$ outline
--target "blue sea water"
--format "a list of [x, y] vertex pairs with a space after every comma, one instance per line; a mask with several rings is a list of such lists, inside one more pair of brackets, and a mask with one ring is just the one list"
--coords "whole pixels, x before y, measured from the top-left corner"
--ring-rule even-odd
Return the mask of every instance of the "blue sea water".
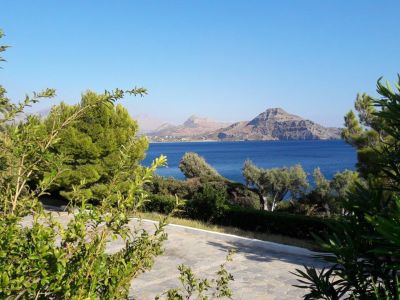
[[344, 169], [354, 170], [356, 161], [356, 153], [354, 149], [343, 141], [339, 140], [322, 141], [320, 140], [307, 140], [305, 141], [251, 141], [229, 142], [187, 142], [165, 143], [151, 143], [144, 164], [149, 165], [153, 159], [162, 154], [166, 155], [168, 159], [168, 167], [157, 170], [157, 174], [164, 176], [171, 176], [180, 179], [184, 178], [178, 167], [181, 157], [187, 152], [195, 152], [204, 157], [208, 163], [214, 167], [222, 176], [235, 181], [244, 182], [241, 172], [245, 160], [250, 159], [258, 166], [265, 168], [281, 167], [285, 166], [289, 167], [300, 163], [310, 176], [315, 168], [319, 167], [324, 175], [330, 180], [336, 172], [346, 170]]

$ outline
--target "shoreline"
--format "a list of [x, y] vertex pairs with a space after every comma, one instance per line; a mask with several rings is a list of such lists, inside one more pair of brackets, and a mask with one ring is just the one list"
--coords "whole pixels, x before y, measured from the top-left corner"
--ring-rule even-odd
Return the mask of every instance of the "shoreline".
[[307, 142], [313, 142], [317, 141], [321, 142], [340, 141], [345, 141], [342, 139], [299, 139], [297, 140], [195, 140], [175, 141], [153, 141], [149, 140], [149, 144], [157, 144], [178, 143], [222, 143], [241, 142], [300, 142], [298, 141]]

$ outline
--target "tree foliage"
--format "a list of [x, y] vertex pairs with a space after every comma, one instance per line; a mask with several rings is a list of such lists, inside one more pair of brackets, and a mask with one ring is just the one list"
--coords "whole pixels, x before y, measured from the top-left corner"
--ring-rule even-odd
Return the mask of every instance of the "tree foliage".
[[360, 183], [358, 178], [359, 176], [358, 172], [356, 172], [348, 170], [344, 170], [343, 172], [337, 172], [330, 183], [331, 190], [332, 196], [337, 200], [335, 201], [341, 203], [346, 200], [345, 199], [346, 195], [350, 192], [357, 182]]
[[204, 158], [193, 152], [185, 153], [180, 162], [179, 167], [181, 171], [185, 176], [187, 178], [194, 178], [215, 179], [220, 179], [221, 175], [211, 166], [206, 162]]
[[195, 219], [199, 219], [205, 221], [211, 221], [223, 217], [224, 213], [228, 208], [227, 196], [224, 190], [215, 188], [209, 184], [205, 184], [202, 189], [202, 190], [194, 194], [193, 198], [187, 202], [187, 209], [189, 216]]
[[[95, 299], [99, 298], [118, 299], [127, 297], [130, 280], [152, 265], [153, 257], [162, 251], [161, 244], [165, 237], [161, 226], [153, 236], [146, 233], [133, 234], [127, 226], [128, 218], [146, 198], [143, 185], [151, 179], [152, 174], [156, 167], [164, 164], [164, 158], [159, 159], [149, 168], [127, 169], [135, 143], [126, 145], [119, 154], [117, 167], [109, 182], [109, 194], [103, 198], [99, 207], [88, 204], [85, 191], [79, 185], [72, 187], [70, 210], [71, 218], [66, 228], [59, 224], [52, 214], [43, 210], [38, 198], [45, 193], [62, 172], [64, 156], [47, 151], [57, 140], [58, 133], [62, 131], [66, 124], [76, 121], [75, 117], [55, 123], [54, 130], [49, 135], [37, 118], [33, 117], [17, 125], [10, 126], [1, 132], [1, 145], [5, 167], [0, 173], [1, 192], [0, 201], [0, 271], [2, 278], [0, 285], [0, 297], [19, 297], [23, 299], [60, 299]], [[111, 237], [119, 237], [126, 240], [126, 245], [118, 252], [107, 255], [106, 246]], [[44, 169], [45, 165], [49, 170], [38, 183], [34, 190], [27, 184], [36, 169]], [[126, 194], [120, 194], [118, 183], [128, 178], [128, 190]], [[21, 217], [31, 216], [30, 226], [21, 226]], [[84, 105], [82, 113], [89, 108]]]
[[348, 192], [355, 187], [356, 183], [361, 183], [361, 180], [359, 179], [358, 172], [347, 170], [335, 173], [331, 180], [326, 179], [318, 167], [313, 172], [315, 186], [305, 198], [309, 205], [314, 205], [316, 210], [323, 210], [327, 216], [331, 216], [333, 214], [338, 215], [342, 215], [346, 212], [343, 210], [343, 203]]
[[254, 187], [258, 191], [260, 202], [260, 209], [270, 211], [274, 211], [278, 203], [282, 201], [289, 193], [293, 198], [297, 198], [304, 194], [309, 186], [306, 173], [300, 165], [296, 165], [290, 168], [279, 168], [265, 169], [259, 168], [250, 161], [248, 159], [245, 163], [242, 171], [247, 185]]
[[[53, 187], [53, 192], [70, 199], [72, 194], [72, 187], [84, 181], [82, 188], [86, 194], [87, 198], [98, 201], [106, 195], [109, 191], [108, 183], [118, 167], [118, 161], [121, 149], [129, 145], [131, 151], [129, 161], [126, 161], [126, 167], [134, 170], [140, 161], [144, 158], [148, 143], [145, 137], [137, 138], [138, 125], [130, 116], [126, 109], [121, 104], [115, 105], [104, 100], [109, 96], [105, 94], [98, 94], [89, 91], [84, 94], [80, 103], [72, 106], [62, 103], [58, 106], [53, 107], [45, 122], [47, 130], [51, 132], [54, 119], [60, 116], [64, 119], [73, 115], [83, 107], [99, 103], [85, 113], [78, 122], [70, 123], [59, 135], [59, 141], [50, 149], [57, 154], [66, 156], [63, 166], [65, 170], [59, 177]], [[125, 191], [127, 187], [122, 180], [120, 187], [121, 191]]]
[[[316, 212], [321, 210], [329, 216], [331, 215], [332, 209], [332, 204], [333, 200], [331, 194], [331, 181], [326, 178], [321, 171], [319, 167], [314, 169], [313, 174], [314, 183], [314, 187], [307, 195], [307, 196], [302, 199], [300, 205], [304, 203], [304, 206], [307, 210], [307, 214], [314, 214]], [[296, 204], [292, 202], [293, 207]]]
[[222, 180], [218, 178], [210, 180], [196, 177], [183, 180], [179, 180], [171, 177], [167, 177], [155, 176], [151, 183], [147, 187], [148, 191], [154, 194], [177, 196], [180, 198], [188, 200], [192, 199], [196, 193], [201, 192], [205, 184], [212, 186], [214, 188], [226, 193], [227, 200], [230, 204], [245, 207], [259, 208], [259, 202], [257, 194], [247, 187], [244, 184], [227, 180]]
[[[307, 292], [305, 299], [400, 299], [400, 286], [399, 282], [400, 260], [399, 252], [400, 246], [399, 234], [400, 230], [400, 178], [399, 174], [400, 108], [400, 81], [396, 86], [396, 93], [389, 85], [383, 86], [379, 79], [377, 89], [382, 98], [374, 99], [366, 95], [359, 96], [356, 101], [356, 107], [359, 112], [359, 119], [362, 125], [354, 120], [354, 114], [350, 113], [345, 118], [347, 128], [343, 135], [356, 146], [359, 152], [359, 167], [363, 174], [368, 180], [367, 184], [357, 183], [355, 187], [343, 195], [343, 206], [347, 213], [346, 217], [341, 224], [332, 228], [332, 232], [325, 237], [319, 238], [320, 243], [326, 251], [333, 254], [324, 257], [333, 264], [328, 269], [318, 270], [312, 267], [305, 267], [305, 270], [298, 270], [297, 274], [301, 277], [299, 287], [306, 288]], [[348, 179], [344, 177], [337, 180], [338, 186], [345, 187]]]
[[396, 181], [400, 175], [400, 160], [399, 155], [389, 158], [387, 153], [399, 153], [400, 145], [398, 126], [399, 118], [399, 109], [397, 106], [399, 95], [400, 76], [396, 86], [397, 91], [394, 90], [389, 83], [383, 84], [381, 79], [378, 80], [377, 87], [377, 91], [381, 97], [376, 99], [366, 94], [357, 95], [355, 103], [355, 108], [358, 114], [358, 118], [352, 110], [345, 117], [345, 128], [343, 131], [343, 136], [346, 141], [357, 149], [358, 159], [358, 169], [361, 175], [366, 178], [371, 177], [379, 178], [383, 184], [390, 188], [396, 188]]
[[[131, 280], [142, 272], [150, 268], [154, 257], [162, 252], [162, 243], [166, 237], [161, 224], [152, 235], [144, 231], [132, 232], [127, 225], [130, 214], [134, 213], [148, 197], [143, 185], [151, 180], [154, 170], [165, 163], [165, 157], [159, 157], [148, 169], [137, 165], [133, 169], [131, 162], [136, 159], [136, 139], [130, 138], [116, 154], [113, 172], [105, 180], [108, 186], [108, 193], [101, 200], [100, 205], [94, 206], [88, 203], [83, 182], [71, 187], [70, 203], [68, 208], [67, 225], [63, 226], [53, 214], [44, 210], [39, 200], [62, 176], [66, 164], [70, 162], [70, 157], [61, 152], [53, 151], [64, 132], [88, 116], [88, 112], [100, 109], [105, 105], [111, 106], [126, 94], [142, 94], [144, 89], [118, 90], [103, 93], [92, 102], [81, 103], [70, 115], [59, 109], [53, 111], [50, 119], [45, 122], [34, 116], [29, 116], [22, 122], [16, 122], [16, 116], [24, 111], [25, 107], [32, 105], [41, 99], [54, 96], [55, 92], [51, 88], [27, 97], [19, 104], [12, 103], [6, 96], [5, 89], [1, 87], [0, 100], [0, 158], [1, 162], [0, 177], [0, 299], [127, 299]], [[114, 238], [120, 238], [126, 242], [117, 252], [110, 253], [106, 251], [108, 242]], [[123, 180], [126, 185], [126, 192], [121, 194], [119, 186]], [[37, 184], [29, 185], [33, 180]]]

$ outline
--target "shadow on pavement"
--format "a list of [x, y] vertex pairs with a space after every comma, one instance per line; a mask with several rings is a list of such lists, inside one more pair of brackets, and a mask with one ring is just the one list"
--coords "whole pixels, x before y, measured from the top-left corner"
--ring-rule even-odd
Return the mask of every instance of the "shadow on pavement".
[[307, 266], [313, 266], [319, 268], [321, 268], [328, 265], [328, 263], [317, 257], [313, 255], [306, 255], [302, 253], [297, 254], [285, 252], [284, 250], [280, 251], [277, 249], [279, 246], [274, 249], [268, 249], [268, 245], [266, 245], [256, 241], [224, 240], [223, 242], [209, 241], [206, 243], [214, 247], [216, 247], [226, 252], [232, 249], [235, 249], [237, 253], [240, 253], [250, 260], [261, 262], [270, 262], [276, 260], [298, 265], [299, 267], [304, 265]]

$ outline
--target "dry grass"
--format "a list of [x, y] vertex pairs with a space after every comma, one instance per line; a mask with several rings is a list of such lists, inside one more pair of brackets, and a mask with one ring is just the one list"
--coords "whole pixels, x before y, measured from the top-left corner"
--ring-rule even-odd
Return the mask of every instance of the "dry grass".
[[[217, 232], [231, 234], [243, 237], [251, 238], [283, 244], [305, 248], [312, 250], [319, 250], [316, 244], [311, 241], [294, 238], [277, 234], [263, 233], [254, 232], [242, 230], [234, 227], [222, 226], [216, 225], [195, 220], [176, 217], [169, 216], [168, 223], [172, 224], [181, 225], [194, 228]], [[152, 220], [157, 221], [166, 216], [161, 214], [152, 212], [143, 212], [138, 215], [144, 219], [148, 219]]]

